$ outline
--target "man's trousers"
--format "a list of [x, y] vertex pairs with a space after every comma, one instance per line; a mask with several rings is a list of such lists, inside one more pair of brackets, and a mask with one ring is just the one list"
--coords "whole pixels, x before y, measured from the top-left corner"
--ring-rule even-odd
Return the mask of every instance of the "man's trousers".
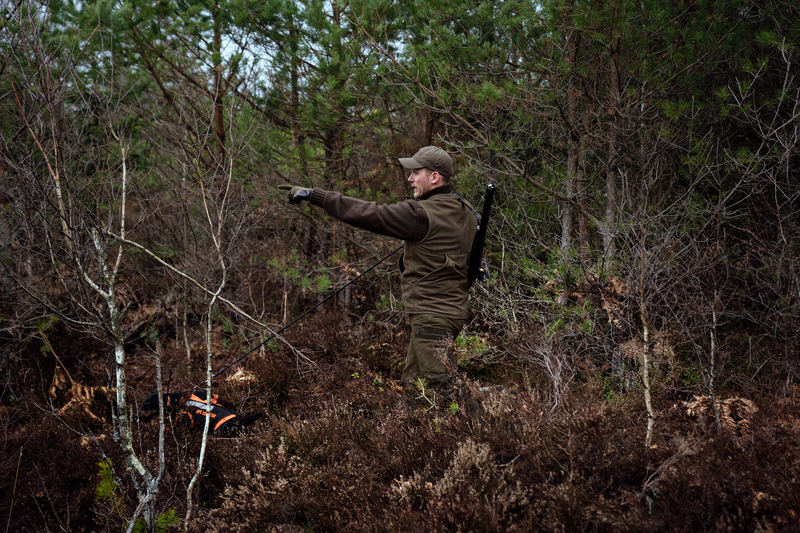
[[411, 328], [411, 337], [404, 368], [402, 374], [402, 382], [408, 382], [420, 378], [425, 379], [427, 386], [435, 389], [444, 387], [450, 379], [456, 375], [456, 354], [453, 345], [466, 320], [452, 319], [430, 314], [414, 314], [410, 316]]

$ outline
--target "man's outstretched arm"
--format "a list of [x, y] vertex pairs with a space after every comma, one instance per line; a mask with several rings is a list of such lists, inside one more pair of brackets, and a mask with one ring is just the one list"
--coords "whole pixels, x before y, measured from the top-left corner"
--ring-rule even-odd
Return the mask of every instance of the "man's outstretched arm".
[[281, 189], [289, 190], [289, 203], [298, 204], [303, 201], [308, 201], [312, 204], [321, 207], [330, 215], [337, 219], [356, 227], [380, 234], [412, 242], [418, 242], [424, 239], [428, 232], [429, 226], [428, 216], [424, 209], [417, 201], [409, 200], [389, 205], [365, 201], [343, 195], [337, 192], [315, 188], [311, 189], [281, 185]]

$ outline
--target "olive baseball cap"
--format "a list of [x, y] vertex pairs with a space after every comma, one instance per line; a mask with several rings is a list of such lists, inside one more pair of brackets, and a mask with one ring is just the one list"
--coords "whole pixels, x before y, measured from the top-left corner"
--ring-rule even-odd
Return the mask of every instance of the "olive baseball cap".
[[406, 168], [413, 169], [425, 168], [431, 171], [435, 171], [447, 178], [451, 177], [453, 170], [453, 165], [452, 160], [448, 153], [442, 149], [434, 146], [427, 146], [422, 148], [411, 158], [399, 158], [400, 163]]

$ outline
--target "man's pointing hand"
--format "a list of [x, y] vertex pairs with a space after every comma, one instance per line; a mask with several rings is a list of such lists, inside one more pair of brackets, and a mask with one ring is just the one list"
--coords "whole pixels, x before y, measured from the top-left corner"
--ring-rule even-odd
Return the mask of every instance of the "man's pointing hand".
[[303, 201], [310, 201], [311, 189], [298, 186], [294, 186], [289, 184], [278, 185], [279, 190], [289, 190], [288, 200], [291, 204], [296, 205], [300, 204]]

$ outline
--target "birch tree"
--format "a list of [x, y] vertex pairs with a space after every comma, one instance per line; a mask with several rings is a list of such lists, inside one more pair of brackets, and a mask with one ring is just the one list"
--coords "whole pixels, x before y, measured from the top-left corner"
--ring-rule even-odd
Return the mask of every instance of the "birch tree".
[[[81, 96], [73, 90], [83, 82], [77, 74], [80, 56], [91, 46], [76, 26], [64, 26], [67, 46], [52, 37], [50, 10], [43, 6], [20, 4], [9, 22], [18, 30], [14, 48], [4, 50], [10, 90], [6, 101], [13, 100], [14, 108], [5, 107], [6, 117], [13, 117], [18, 135], [3, 139], [8, 174], [3, 188], [19, 209], [13, 219], [15, 227], [28, 228], [15, 236], [14, 244], [26, 250], [22, 270], [17, 260], [3, 268], [37, 305], [74, 328], [87, 331], [105, 340], [112, 354], [112, 374], [114, 438], [119, 443], [136, 494], [130, 531], [140, 514], [150, 530], [155, 526], [156, 500], [163, 471], [163, 423], [160, 442], [161, 452], [157, 465], [147, 466], [134, 446], [125, 345], [130, 332], [125, 319], [126, 311], [120, 292], [120, 283], [127, 260], [123, 247], [108, 236], [111, 230], [123, 238], [127, 237], [128, 206], [136, 172], [130, 167], [130, 136], [119, 116], [119, 99], [101, 79]], [[108, 22], [101, 16], [97, 21], [98, 29]]]

